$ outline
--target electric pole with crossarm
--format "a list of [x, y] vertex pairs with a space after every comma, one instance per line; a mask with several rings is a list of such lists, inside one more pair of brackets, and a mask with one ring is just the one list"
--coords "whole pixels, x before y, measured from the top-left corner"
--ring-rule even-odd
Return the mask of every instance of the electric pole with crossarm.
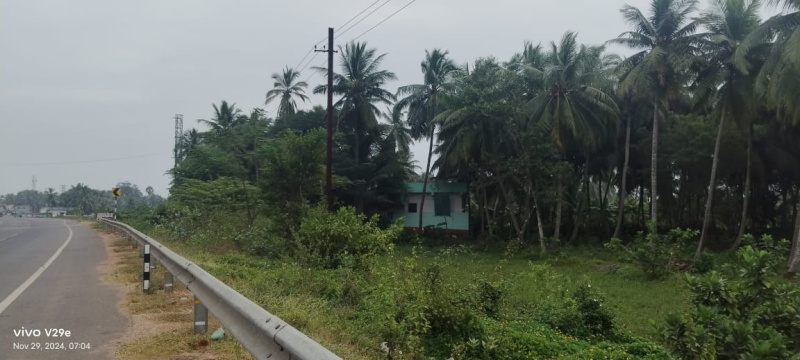
[[314, 50], [318, 52], [327, 52], [328, 58], [328, 71], [327, 78], [328, 82], [327, 91], [327, 125], [326, 148], [326, 181], [325, 185], [327, 206], [328, 210], [332, 210], [333, 206], [332, 197], [332, 130], [333, 108], [333, 54], [336, 52], [333, 47], [334, 35], [334, 28], [328, 28], [328, 44], [327, 49], [319, 50]]

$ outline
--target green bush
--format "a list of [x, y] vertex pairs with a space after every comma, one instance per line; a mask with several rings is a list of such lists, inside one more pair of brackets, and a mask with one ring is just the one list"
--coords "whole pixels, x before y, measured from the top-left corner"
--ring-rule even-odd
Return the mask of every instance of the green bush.
[[335, 212], [330, 212], [322, 207], [310, 208], [304, 217], [300, 226], [295, 235], [295, 242], [298, 253], [302, 259], [312, 265], [324, 268], [335, 268], [342, 267], [368, 269], [374, 256], [388, 251], [393, 247], [392, 243], [399, 235], [402, 230], [402, 224], [397, 222], [384, 231], [378, 225], [378, 215], [374, 216], [368, 220], [361, 214], [357, 214], [353, 207], [344, 207]]
[[502, 322], [489, 319], [482, 319], [486, 334], [485, 338], [474, 338], [454, 348], [453, 357], [459, 359], [505, 359], [512, 360], [543, 359], [617, 359], [622, 360], [633, 359], [656, 360], [668, 360], [673, 358], [662, 346], [643, 339], [633, 338], [626, 342], [621, 343], [606, 341], [594, 343], [583, 341], [543, 325], [531, 322], [517, 321]]
[[624, 245], [620, 239], [614, 238], [604, 246], [616, 252], [621, 261], [631, 262], [638, 265], [648, 279], [658, 279], [666, 277], [670, 272], [670, 268], [674, 260], [678, 259], [678, 256], [686, 251], [686, 247], [695, 236], [699, 235], [699, 231], [687, 229], [672, 229], [668, 234], [660, 235], [656, 233], [653, 224], [649, 222], [647, 236], [640, 231], [631, 243]]
[[561, 303], [548, 309], [539, 315], [542, 322], [566, 334], [586, 339], [591, 338], [613, 337], [615, 328], [613, 315], [607, 308], [602, 306], [603, 298], [599, 293], [588, 284], [578, 287], [570, 296], [564, 297]]
[[692, 294], [692, 307], [686, 314], [670, 315], [661, 330], [664, 341], [676, 354], [685, 359], [797, 359], [800, 352], [800, 284], [782, 280], [776, 271], [774, 255], [766, 251], [747, 246], [737, 251], [737, 261], [722, 272], [713, 271], [703, 276], [687, 276], [686, 282]]

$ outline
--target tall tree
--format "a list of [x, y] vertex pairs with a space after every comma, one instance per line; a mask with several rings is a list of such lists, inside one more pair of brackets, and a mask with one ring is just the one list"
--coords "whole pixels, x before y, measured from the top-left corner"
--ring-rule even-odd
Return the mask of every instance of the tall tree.
[[273, 73], [271, 77], [274, 80], [273, 89], [266, 93], [265, 106], [276, 99], [280, 99], [277, 111], [277, 117], [281, 118], [295, 113], [297, 109], [295, 98], [298, 98], [304, 102], [309, 99], [305, 94], [305, 89], [309, 85], [304, 81], [296, 81], [300, 78], [300, 73], [290, 68], [286, 67], [281, 74]]
[[651, 161], [651, 221], [658, 227], [657, 168], [659, 128], [659, 115], [669, 110], [668, 102], [679, 95], [683, 86], [687, 81], [684, 70], [695, 53], [695, 45], [698, 39], [694, 34], [698, 23], [690, 17], [697, 5], [698, 0], [651, 0], [651, 15], [647, 17], [637, 8], [626, 4], [621, 10], [623, 17], [634, 30], [622, 33], [618, 38], [610, 40], [611, 43], [621, 44], [639, 51], [623, 61], [620, 65], [628, 70], [623, 74], [619, 88], [620, 93], [653, 99], [653, 115]]
[[[426, 194], [427, 186], [430, 176], [431, 159], [433, 154], [434, 140], [436, 125], [433, 121], [438, 111], [443, 110], [438, 104], [442, 93], [452, 92], [455, 87], [453, 76], [460, 68], [447, 56], [449, 52], [435, 49], [431, 53], [426, 49], [426, 55], [420, 66], [424, 77], [424, 83], [400, 87], [397, 92], [398, 96], [406, 96], [395, 104], [394, 114], [407, 109], [407, 120], [411, 129], [411, 135], [416, 141], [424, 137], [429, 141], [429, 146], [422, 192]], [[426, 196], [423, 196], [420, 204], [418, 228], [423, 228], [423, 210]]]
[[54, 206], [56, 202], [56, 198], [57, 194], [54, 188], [50, 187], [45, 191], [47, 202], [47, 206], [49, 207]]
[[[368, 49], [366, 41], [357, 43], [348, 43], [345, 48], [339, 46], [341, 73], [334, 73], [333, 86], [331, 90], [334, 94], [341, 97], [334, 105], [340, 109], [343, 116], [352, 126], [354, 130], [354, 155], [357, 163], [361, 163], [363, 159], [362, 154], [366, 152], [362, 143], [366, 131], [372, 135], [378, 134], [378, 123], [381, 113], [376, 104], [391, 104], [396, 97], [383, 88], [388, 81], [396, 80], [395, 74], [386, 70], [381, 70], [380, 66], [386, 54], [377, 55], [374, 48]], [[323, 94], [330, 90], [324, 85], [319, 85], [314, 89], [314, 93]], [[327, 71], [327, 69], [314, 68], [319, 71]]]
[[709, 96], [713, 98], [715, 113], [719, 118], [712, 162], [710, 178], [706, 200], [700, 238], [694, 257], [695, 262], [699, 260], [708, 233], [713, 203], [720, 152], [720, 146], [726, 119], [731, 117], [739, 123], [749, 123], [754, 114], [756, 100], [753, 94], [754, 78], [745, 74], [750, 63], [743, 61], [749, 57], [739, 57], [737, 62], [736, 52], [739, 45], [760, 23], [759, 12], [761, 4], [759, 0], [715, 0], [710, 10], [701, 16], [701, 22], [708, 30], [708, 41], [704, 42], [703, 50], [707, 58], [697, 79], [698, 87], [694, 97], [699, 101], [708, 101]]
[[215, 113], [213, 119], [198, 119], [198, 122], [207, 125], [211, 131], [210, 136], [214, 139], [219, 139], [229, 134], [228, 131], [239, 125], [241, 118], [241, 110], [235, 107], [235, 104], [230, 104], [226, 101], [222, 100], [219, 106], [212, 104]]
[[[330, 90], [335, 95], [342, 97], [333, 105], [339, 110], [340, 117], [345, 121], [345, 133], [351, 145], [354, 175], [359, 179], [352, 178], [355, 187], [353, 192], [355, 207], [360, 213], [364, 210], [365, 196], [369, 190], [367, 186], [374, 177], [374, 164], [367, 164], [376, 144], [381, 141], [381, 128], [378, 120], [382, 115], [377, 104], [390, 105], [395, 98], [393, 94], [384, 89], [387, 82], [396, 79], [395, 73], [379, 68], [386, 54], [376, 55], [376, 49], [367, 48], [367, 42], [359, 43], [349, 43], [343, 48], [339, 46], [341, 73], [333, 73], [333, 89], [328, 89], [327, 85], [321, 85], [314, 88], [314, 93], [325, 93]], [[327, 69], [315, 68], [319, 71], [327, 71]]]
[[768, 0], [769, 4], [782, 6], [785, 11], [767, 20], [747, 37], [742, 43], [737, 54], [737, 58], [745, 58], [753, 47], [757, 47], [766, 39], [774, 39], [773, 49], [769, 58], [761, 69], [757, 81], [757, 89], [779, 111], [779, 117], [794, 125], [800, 124], [800, 104], [797, 100], [800, 96], [800, 43], [800, 0]]
[[[552, 43], [545, 67], [541, 73], [543, 88], [529, 103], [531, 120], [548, 129], [555, 144], [562, 154], [562, 160], [566, 160], [566, 147], [568, 142], [575, 143], [587, 153], [597, 148], [599, 142], [606, 130], [606, 125], [618, 121], [619, 111], [614, 99], [602, 90], [600, 86], [606, 74], [601, 57], [603, 47], [586, 47], [577, 43], [577, 34], [570, 31], [563, 36], [559, 44]], [[553, 238], [558, 241], [560, 236], [561, 208], [564, 186], [562, 176], [558, 174], [556, 216], [556, 221]]]

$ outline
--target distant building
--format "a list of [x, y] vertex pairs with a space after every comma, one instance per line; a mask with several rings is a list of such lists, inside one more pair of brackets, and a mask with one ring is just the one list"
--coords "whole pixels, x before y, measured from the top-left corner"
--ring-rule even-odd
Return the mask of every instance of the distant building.
[[14, 205], [13, 208], [13, 212], [19, 215], [28, 215], [32, 214], [32, 209], [30, 205]]
[[417, 228], [419, 224], [419, 213], [422, 212], [423, 227], [430, 226], [443, 229], [450, 233], [467, 235], [469, 231], [468, 190], [466, 183], [428, 182], [426, 190], [424, 209], [421, 204], [423, 196], [422, 190], [423, 182], [406, 183], [407, 191], [404, 208], [389, 213], [390, 219], [395, 219], [401, 216], [405, 217], [404, 228]]
[[66, 216], [66, 215], [69, 210], [68, 208], [60, 207], [44, 207], [40, 209], [40, 214], [46, 214], [47, 216], [58, 217]]

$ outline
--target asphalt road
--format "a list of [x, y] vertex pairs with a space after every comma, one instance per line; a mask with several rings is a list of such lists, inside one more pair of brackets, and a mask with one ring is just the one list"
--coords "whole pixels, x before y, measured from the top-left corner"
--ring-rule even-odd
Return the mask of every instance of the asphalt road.
[[129, 320], [116, 308], [120, 298], [114, 288], [104, 283], [98, 267], [106, 258], [104, 244], [98, 235], [90, 228], [68, 220], [1, 217], [0, 222], [0, 360], [23, 359], [112, 359], [111, 348], [124, 334]]

